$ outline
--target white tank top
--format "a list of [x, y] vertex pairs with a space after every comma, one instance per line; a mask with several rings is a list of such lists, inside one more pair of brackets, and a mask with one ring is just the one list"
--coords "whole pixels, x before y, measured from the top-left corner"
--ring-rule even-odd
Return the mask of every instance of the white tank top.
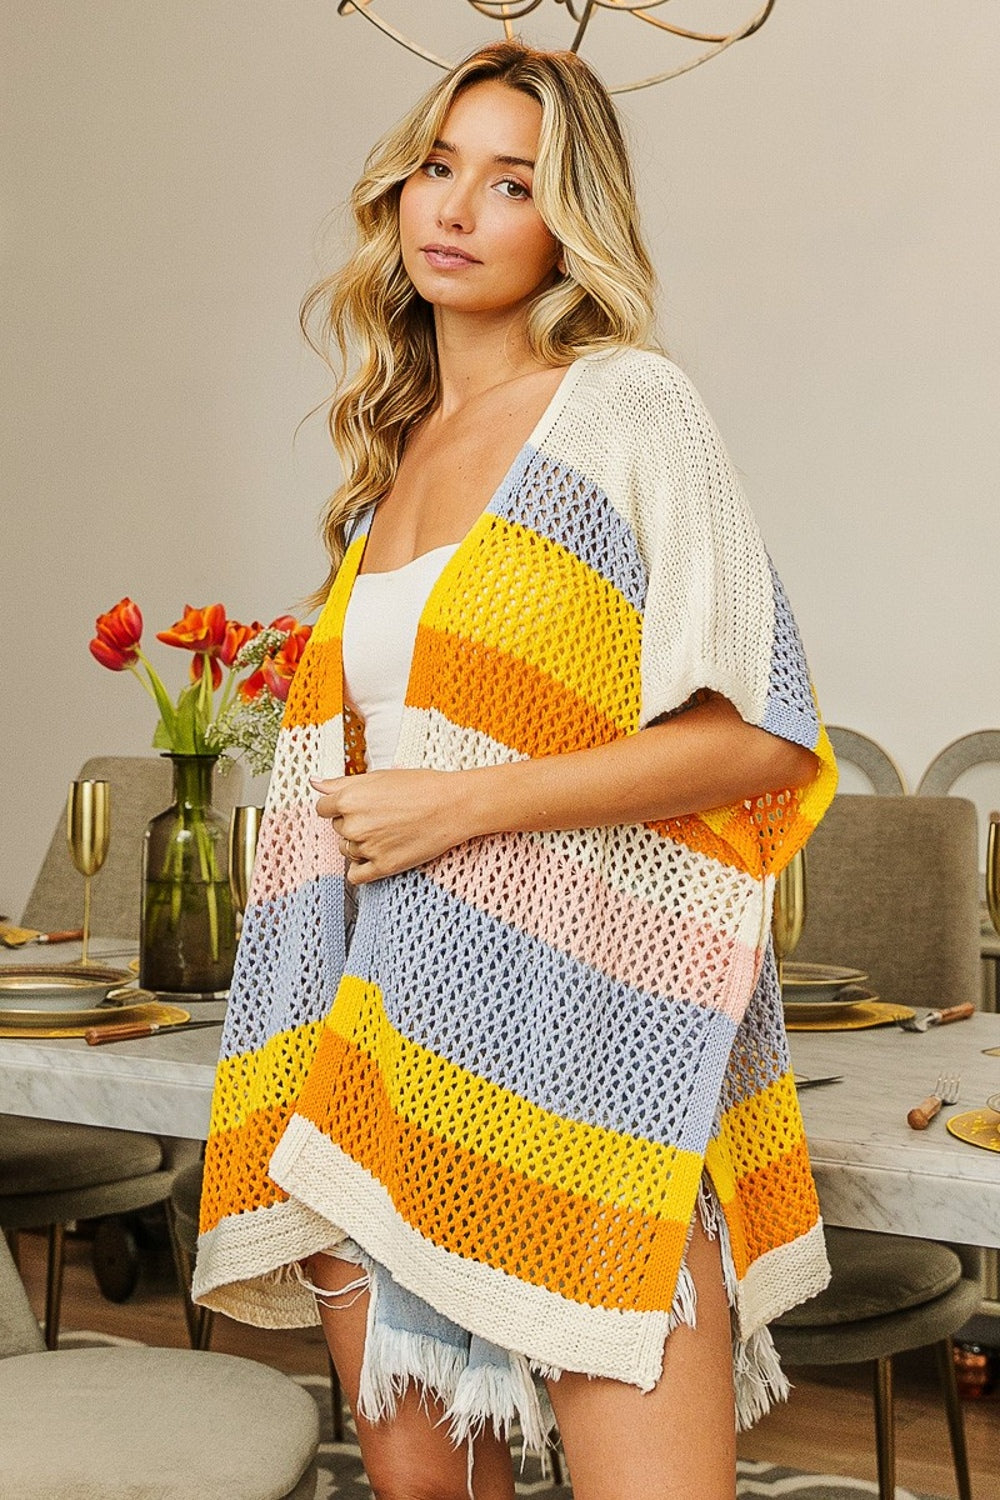
[[394, 762], [419, 619], [433, 586], [459, 544], [438, 547], [418, 557], [399, 569], [356, 576], [343, 625], [342, 652], [346, 697], [365, 724], [366, 765], [371, 770], [388, 769]]

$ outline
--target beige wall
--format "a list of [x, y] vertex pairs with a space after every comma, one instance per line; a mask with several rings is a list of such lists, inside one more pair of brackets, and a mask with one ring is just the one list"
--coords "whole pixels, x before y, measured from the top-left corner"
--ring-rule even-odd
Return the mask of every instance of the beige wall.
[[[3, 397], [3, 601], [0, 909], [17, 916], [75, 768], [89, 754], [146, 749], [153, 716], [135, 681], [106, 674], [86, 654], [94, 616], [127, 592], [140, 602], [152, 630], [172, 622], [183, 604], [223, 599], [233, 614], [268, 617], [290, 606], [324, 571], [314, 520], [336, 473], [318, 422], [295, 426], [326, 388], [323, 370], [298, 340], [296, 304], [323, 251], [322, 219], [346, 193], [371, 139], [432, 74], [360, 20], [338, 20], [334, 0], [8, 0], [5, 9], [4, 296], [8, 329]], [[875, 733], [915, 780], [934, 752], [959, 733], [1000, 722], [996, 597], [1000, 545], [997, 440], [999, 7], [977, 0], [781, 0], [763, 32], [701, 70], [624, 102], [638, 156], [646, 222], [664, 285], [664, 333], [673, 352], [697, 381], [729, 442], [799, 616], [827, 718]], [[410, 10], [439, 17], [457, 9], [457, 0], [424, 0]], [[600, 21], [609, 48], [620, 21]]]

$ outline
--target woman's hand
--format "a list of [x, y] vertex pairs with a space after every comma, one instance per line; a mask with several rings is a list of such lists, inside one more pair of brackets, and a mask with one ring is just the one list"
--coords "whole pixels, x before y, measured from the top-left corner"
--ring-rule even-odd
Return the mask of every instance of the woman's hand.
[[818, 763], [814, 752], [744, 722], [729, 701], [710, 693], [704, 701], [669, 720], [600, 747], [458, 771], [394, 769], [311, 783], [321, 794], [316, 811], [331, 819], [349, 863], [347, 880], [360, 884], [421, 865], [471, 838], [509, 832], [540, 832], [661, 820], [736, 803], [772, 791], [807, 785], [816, 775]]
[[462, 800], [456, 797], [457, 782], [455, 773], [418, 769], [389, 769], [327, 780], [309, 779], [320, 795], [315, 808], [320, 816], [330, 818], [348, 864], [346, 878], [351, 885], [359, 885], [424, 864], [471, 836], [462, 815]]

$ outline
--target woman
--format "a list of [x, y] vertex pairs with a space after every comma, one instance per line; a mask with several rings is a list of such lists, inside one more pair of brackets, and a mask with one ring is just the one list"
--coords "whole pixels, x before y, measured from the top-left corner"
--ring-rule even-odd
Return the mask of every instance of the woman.
[[[375, 150], [353, 198], [361, 243], [345, 269], [306, 299], [361, 362], [333, 403], [330, 426], [347, 474], [329, 510], [330, 593], [289, 700], [223, 1044], [206, 1176], [196, 1294], [206, 1305], [267, 1325], [321, 1321], [355, 1414], [366, 1465], [377, 1495], [506, 1500], [513, 1492], [505, 1432], [513, 1415], [536, 1444], [547, 1426], [535, 1389], [545, 1382], [580, 1500], [734, 1495], [735, 1431], [786, 1390], [765, 1323], [823, 1286], [828, 1273], [786, 1050], [768, 931], [773, 874], [805, 840], [832, 796], [835, 774], [788, 607], [710, 419], [677, 367], [649, 349], [652, 273], [637, 227], [630, 171], [614, 108], [581, 60], [504, 42], [457, 66]], [[343, 892], [357, 895], [357, 924], [345, 955]]]

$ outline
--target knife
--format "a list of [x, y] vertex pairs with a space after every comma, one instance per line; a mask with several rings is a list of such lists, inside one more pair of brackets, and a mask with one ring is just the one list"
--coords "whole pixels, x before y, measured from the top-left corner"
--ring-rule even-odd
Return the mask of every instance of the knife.
[[82, 929], [69, 930], [46, 933], [32, 929], [22, 928], [5, 923], [0, 925], [0, 943], [9, 948], [18, 948], [31, 943], [48, 944], [82, 940]]
[[183, 1030], [223, 1025], [223, 1018], [215, 1020], [190, 1021], [176, 1024], [157, 1022], [138, 1022], [88, 1028], [83, 1034], [88, 1045], [95, 1046], [110, 1042], [147, 1037], [162, 1032], [175, 1032]]

